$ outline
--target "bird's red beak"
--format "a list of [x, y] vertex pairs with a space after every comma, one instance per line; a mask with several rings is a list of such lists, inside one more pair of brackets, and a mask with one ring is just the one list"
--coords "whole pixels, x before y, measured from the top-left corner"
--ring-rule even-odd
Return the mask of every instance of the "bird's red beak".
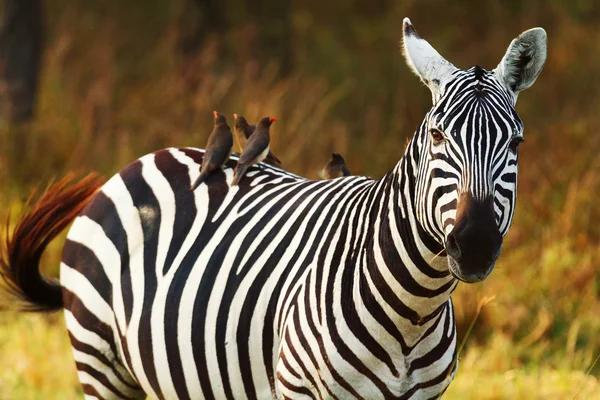
[[269, 120], [271, 122], [275, 122], [276, 120], [276, 118], [274, 117], [270, 117]]
[[218, 118], [218, 112], [217, 111], [213, 111], [214, 117], [215, 119]]
[[234, 120], [237, 120], [238, 116], [238, 114], [234, 113], [233, 116], [234, 116]]

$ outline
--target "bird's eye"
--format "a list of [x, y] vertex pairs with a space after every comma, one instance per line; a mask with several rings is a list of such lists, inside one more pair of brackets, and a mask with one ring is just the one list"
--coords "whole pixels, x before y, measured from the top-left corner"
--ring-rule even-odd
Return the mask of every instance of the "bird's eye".
[[431, 136], [435, 145], [439, 144], [444, 140], [444, 136], [442, 132], [440, 130], [433, 128], [429, 130], [431, 131], [430, 132]]
[[522, 137], [516, 137], [512, 139], [509, 145], [510, 150], [514, 153], [516, 153], [519, 146], [524, 140]]

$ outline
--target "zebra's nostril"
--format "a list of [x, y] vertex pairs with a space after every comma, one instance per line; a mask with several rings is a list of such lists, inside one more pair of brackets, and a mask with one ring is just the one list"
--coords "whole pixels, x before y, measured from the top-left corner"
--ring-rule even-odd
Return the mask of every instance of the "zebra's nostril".
[[453, 234], [450, 234], [447, 239], [446, 242], [446, 250], [449, 255], [456, 260], [460, 259], [461, 255], [461, 251], [455, 238]]

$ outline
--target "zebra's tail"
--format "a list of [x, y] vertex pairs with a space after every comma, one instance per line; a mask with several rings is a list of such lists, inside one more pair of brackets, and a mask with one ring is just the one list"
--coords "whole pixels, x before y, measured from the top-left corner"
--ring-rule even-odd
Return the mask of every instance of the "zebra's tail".
[[38, 200], [18, 220], [12, 235], [8, 235], [9, 221], [5, 225], [6, 238], [0, 245], [0, 274], [4, 289], [21, 304], [17, 307], [24, 311], [56, 311], [63, 307], [61, 287], [57, 281], [46, 279], [41, 273], [39, 268], [40, 260], [45, 249], [50, 242], [73, 221], [104, 182], [104, 178], [94, 174], [90, 174], [76, 183], [74, 175], [69, 175], [48, 187]]

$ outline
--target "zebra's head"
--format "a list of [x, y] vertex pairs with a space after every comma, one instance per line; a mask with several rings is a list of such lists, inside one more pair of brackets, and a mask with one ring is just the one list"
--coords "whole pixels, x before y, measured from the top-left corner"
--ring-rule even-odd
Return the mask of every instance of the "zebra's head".
[[531, 86], [539, 75], [546, 59], [546, 32], [540, 28], [529, 29], [513, 40], [497, 68], [489, 72], [477, 66], [466, 70], [460, 70], [447, 61], [425, 40], [418, 35], [407, 17], [403, 25], [403, 43], [405, 57], [409, 66], [431, 90], [433, 105], [420, 126], [408, 149], [413, 158], [415, 173], [415, 211], [422, 228], [446, 249], [449, 270], [455, 278], [468, 282], [477, 282], [486, 278], [492, 270], [501, 251], [503, 236], [507, 233], [512, 221], [516, 198], [518, 161], [517, 148], [523, 137], [523, 125], [514, 108], [519, 92]]

